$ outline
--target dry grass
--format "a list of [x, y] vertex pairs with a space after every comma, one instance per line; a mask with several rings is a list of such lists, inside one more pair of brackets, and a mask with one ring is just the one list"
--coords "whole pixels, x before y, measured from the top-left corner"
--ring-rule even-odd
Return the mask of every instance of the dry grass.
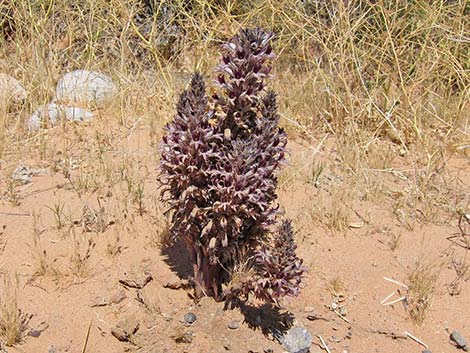
[[408, 277], [408, 283], [409, 289], [407, 295], [407, 301], [409, 314], [414, 323], [418, 325], [421, 325], [426, 317], [432, 305], [434, 293], [437, 284], [438, 274], [438, 269], [435, 265], [431, 265], [422, 261], [419, 261]]
[[75, 228], [72, 228], [71, 249], [69, 259], [70, 268], [71, 274], [79, 279], [83, 279], [87, 277], [90, 273], [90, 264], [89, 264], [92, 251], [95, 245], [91, 237], [87, 236], [86, 233], [80, 234], [76, 234]]
[[[76, 278], [86, 278], [91, 270], [90, 258], [94, 248], [92, 236], [108, 236], [108, 230], [116, 223], [115, 236], [106, 239], [105, 251], [112, 258], [118, 257], [123, 249], [120, 232], [138, 236], [138, 223], [144, 221], [150, 225], [149, 244], [161, 249], [172, 241], [163, 207], [155, 198], [156, 186], [150, 176], [157, 163], [157, 148], [164, 124], [173, 116], [176, 97], [188, 81], [189, 74], [196, 69], [208, 76], [218, 57], [218, 46], [244, 26], [260, 26], [277, 33], [273, 88], [278, 92], [282, 124], [288, 132], [290, 140], [301, 140], [309, 146], [306, 153], [292, 160], [279, 179], [280, 188], [287, 193], [299, 183], [315, 185], [310, 204], [301, 209], [302, 226], [309, 232], [313, 223], [341, 232], [347, 230], [355, 217], [353, 207], [359, 201], [376, 202], [395, 215], [405, 230], [411, 230], [419, 223], [441, 222], [443, 213], [468, 212], [468, 191], [447, 184], [446, 168], [449, 155], [469, 157], [470, 119], [467, 113], [470, 100], [470, 18], [468, 1], [320, 1], [264, 0], [228, 1], [196, 0], [188, 1], [155, 1], [151, 10], [141, 0], [84, 0], [79, 4], [64, 0], [3, 0], [0, 4], [0, 38], [0, 71], [14, 76], [24, 84], [29, 94], [24, 104], [0, 111], [0, 168], [27, 159], [48, 165], [53, 173], [62, 174], [67, 181], [60, 192], [73, 192], [76, 203], [71, 209], [59, 200], [49, 206], [55, 220], [54, 227], [71, 244], [65, 265]], [[82, 129], [72, 122], [34, 133], [27, 132], [25, 122], [36, 108], [53, 100], [55, 82], [63, 73], [75, 69], [90, 69], [109, 74], [119, 87], [119, 94], [102, 108], [90, 106], [96, 117], [91, 129]], [[432, 271], [418, 267], [410, 276], [410, 314], [416, 322], [421, 322], [430, 305], [434, 286]], [[39, 225], [33, 235], [32, 256], [36, 259], [35, 272], [41, 276], [50, 271], [51, 261], [42, 250]], [[0, 179], [1, 197], [16, 208], [27, 191], [9, 179]], [[241, 264], [233, 269], [235, 280], [242, 281], [249, 268]], [[399, 246], [401, 232], [390, 235], [389, 247], [393, 251]], [[5, 27], [16, 29], [12, 36], [2, 34]]]
[[0, 297], [0, 338], [6, 346], [12, 346], [22, 341], [29, 319], [28, 315], [22, 313], [18, 306], [17, 297], [18, 278], [12, 279], [7, 273], [4, 277], [4, 284], [2, 294]]

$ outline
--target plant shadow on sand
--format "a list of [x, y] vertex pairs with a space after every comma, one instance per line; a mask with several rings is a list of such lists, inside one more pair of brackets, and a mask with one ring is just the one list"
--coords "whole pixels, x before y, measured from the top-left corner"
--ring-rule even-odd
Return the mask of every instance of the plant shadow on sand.
[[[251, 329], [255, 331], [260, 330], [266, 336], [272, 335], [276, 339], [280, 340], [285, 332], [292, 326], [295, 317], [291, 312], [282, 310], [281, 308], [269, 303], [266, 303], [259, 306], [250, 305], [235, 298], [225, 302], [224, 310], [233, 310], [238, 308], [244, 317], [244, 323]], [[164, 261], [177, 276], [182, 280], [191, 280], [193, 273], [190, 258], [184, 243], [182, 240], [178, 240], [162, 249], [162, 254], [165, 256]]]
[[271, 335], [279, 341], [281, 341], [284, 334], [288, 329], [292, 327], [295, 317], [290, 311], [283, 311], [283, 309], [270, 303], [265, 303], [259, 306], [250, 305], [238, 300], [232, 300], [225, 303], [225, 310], [230, 310], [238, 308], [244, 317], [244, 323], [248, 325], [249, 328], [255, 331], [260, 330], [266, 337]]
[[182, 239], [178, 239], [173, 242], [162, 249], [162, 254], [164, 257], [164, 262], [169, 266], [172, 271], [176, 273], [181, 280], [185, 280], [189, 279], [193, 275], [193, 271], [192, 266], [189, 255], [183, 240]]

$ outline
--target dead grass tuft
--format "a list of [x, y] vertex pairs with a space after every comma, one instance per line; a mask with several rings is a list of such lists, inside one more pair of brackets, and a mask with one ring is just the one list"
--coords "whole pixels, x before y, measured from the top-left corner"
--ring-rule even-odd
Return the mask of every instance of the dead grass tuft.
[[422, 262], [418, 262], [408, 277], [408, 283], [409, 289], [406, 298], [407, 298], [408, 310], [410, 316], [413, 322], [418, 325], [421, 325], [426, 317], [432, 305], [434, 293], [437, 284], [438, 274], [438, 270], [435, 265], [426, 264]]
[[0, 337], [6, 346], [13, 346], [21, 342], [24, 336], [28, 322], [31, 317], [21, 311], [18, 306], [17, 297], [18, 278], [12, 279], [7, 273], [4, 277], [4, 285], [2, 293], [0, 297]]

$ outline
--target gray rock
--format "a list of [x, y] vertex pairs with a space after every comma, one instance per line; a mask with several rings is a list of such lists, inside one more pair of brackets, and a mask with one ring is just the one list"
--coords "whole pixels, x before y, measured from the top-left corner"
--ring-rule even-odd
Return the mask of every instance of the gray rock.
[[13, 171], [12, 175], [12, 179], [16, 182], [24, 185], [30, 183], [32, 180], [32, 176], [40, 175], [43, 174], [47, 174], [47, 169], [36, 169], [30, 168], [21, 164]]
[[309, 349], [312, 344], [312, 337], [310, 333], [306, 328], [302, 327], [293, 327], [287, 331], [287, 333], [283, 336], [282, 343], [283, 348], [287, 350], [290, 353], [308, 353]]
[[13, 104], [19, 104], [23, 102], [27, 97], [27, 92], [20, 82], [14, 78], [6, 74], [0, 73], [0, 107], [3, 106], [9, 108]]
[[118, 91], [111, 78], [103, 74], [97, 72], [85, 70], [77, 70], [65, 74], [57, 83], [55, 100], [61, 102], [79, 102], [91, 104], [101, 105]]
[[194, 313], [190, 312], [184, 315], [184, 322], [188, 324], [192, 324], [197, 320], [197, 316]]
[[454, 342], [455, 342], [458, 347], [464, 349], [462, 350], [468, 351], [467, 343], [466, 342], [462, 335], [457, 331], [453, 331], [450, 336], [450, 339]]
[[36, 338], [40, 337], [41, 333], [41, 331], [39, 330], [31, 329], [28, 333], [29, 336]]
[[426, 349], [427, 350], [423, 350], [422, 353], [432, 353], [432, 352]]
[[237, 320], [233, 320], [228, 323], [228, 328], [234, 330], [235, 330], [239, 328], [239, 322]]
[[93, 118], [93, 114], [87, 110], [81, 108], [75, 107], [67, 107], [53, 103], [46, 106], [38, 108], [31, 116], [28, 122], [28, 128], [30, 131], [34, 131], [38, 130], [41, 126], [42, 121], [47, 120], [54, 126], [62, 119], [73, 121], [88, 121]]

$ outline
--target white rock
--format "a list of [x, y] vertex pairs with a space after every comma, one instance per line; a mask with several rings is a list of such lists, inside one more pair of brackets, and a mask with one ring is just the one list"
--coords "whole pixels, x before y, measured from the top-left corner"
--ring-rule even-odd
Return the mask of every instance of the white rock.
[[103, 74], [97, 72], [84, 70], [76, 70], [65, 74], [57, 83], [55, 100], [59, 102], [75, 102], [90, 103], [100, 105], [115, 94], [116, 94], [117, 89], [111, 78]]
[[73, 121], [90, 121], [93, 117], [93, 113], [81, 108], [75, 107], [66, 107], [53, 103], [46, 106], [41, 107], [36, 110], [31, 116], [28, 122], [28, 127], [30, 131], [35, 131], [39, 129], [43, 120], [48, 119], [51, 125], [55, 125], [62, 119]]
[[4, 106], [8, 107], [11, 104], [17, 104], [23, 102], [27, 97], [27, 93], [26, 89], [22, 86], [20, 82], [14, 78], [6, 74], [0, 73], [0, 106]]
[[283, 348], [287, 350], [290, 353], [307, 353], [312, 345], [312, 337], [310, 333], [306, 328], [302, 327], [293, 327], [289, 329], [283, 337], [282, 342]]

